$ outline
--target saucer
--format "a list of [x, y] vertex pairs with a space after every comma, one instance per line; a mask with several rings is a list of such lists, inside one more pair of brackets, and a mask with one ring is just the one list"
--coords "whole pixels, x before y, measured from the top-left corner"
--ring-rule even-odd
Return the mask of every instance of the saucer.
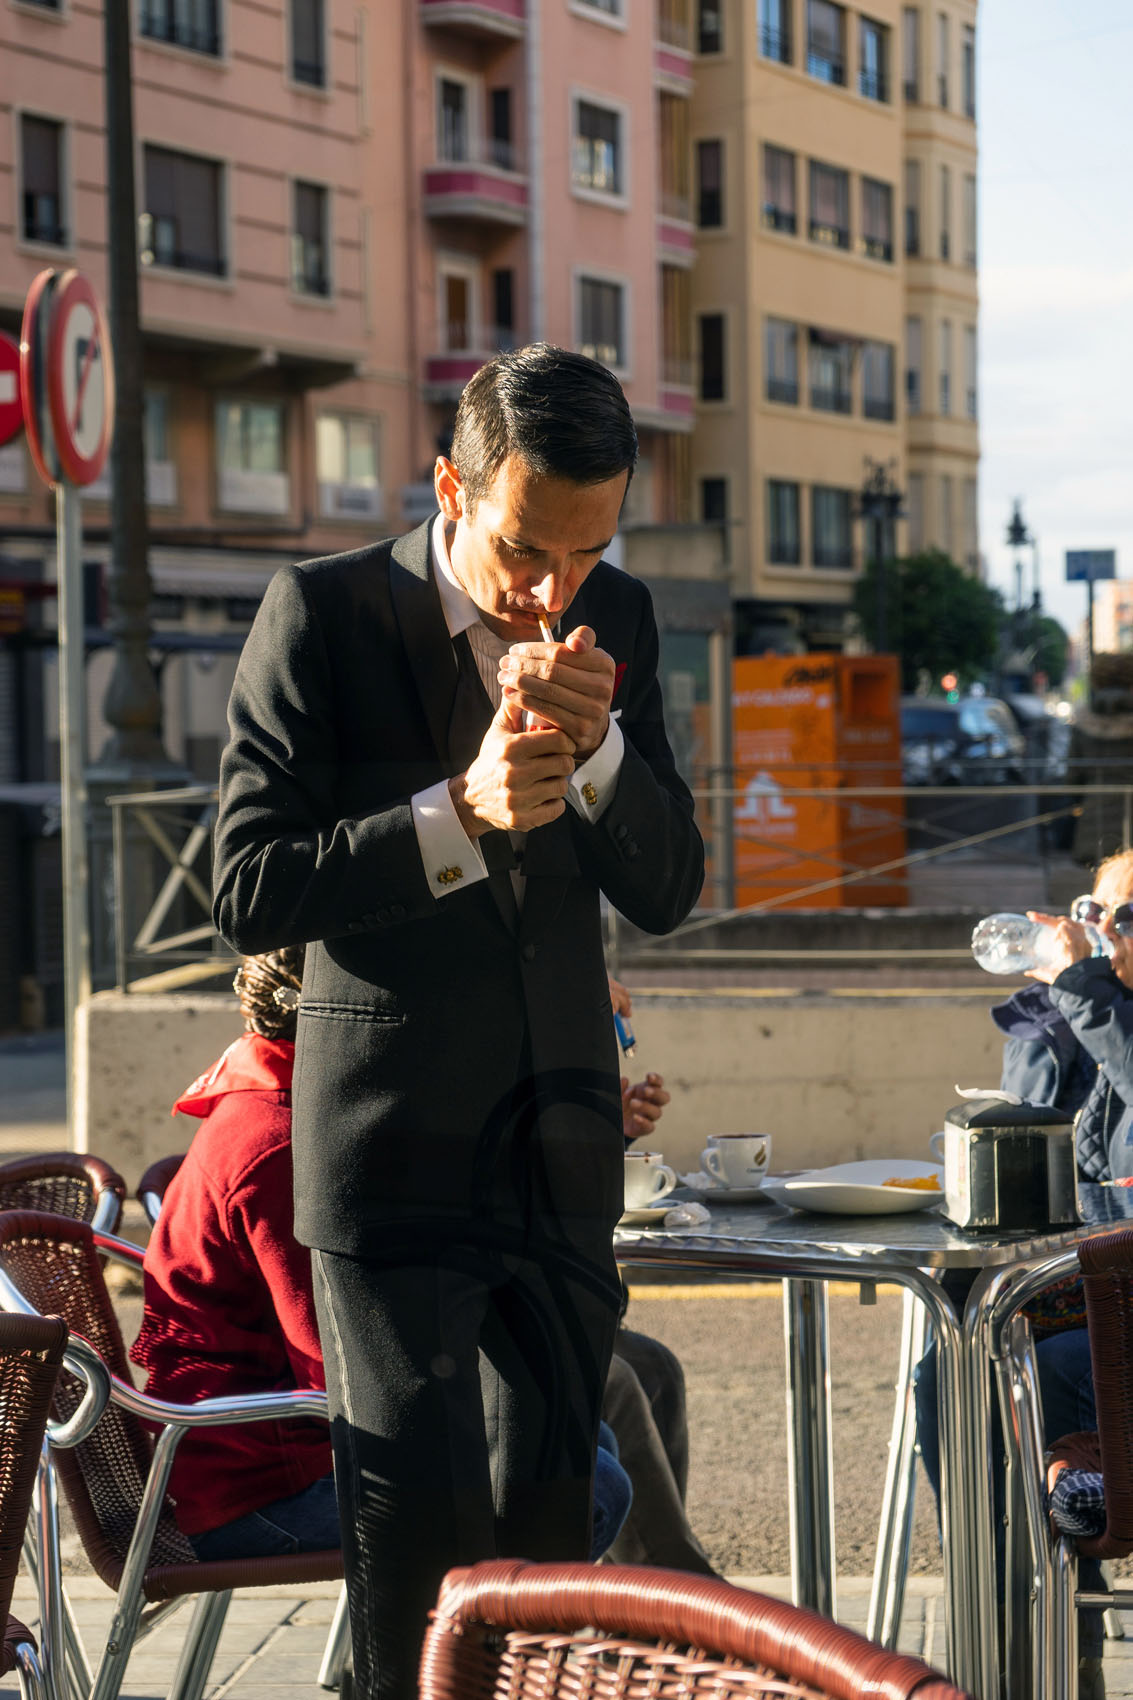
[[656, 1224], [662, 1221], [673, 1205], [667, 1203], [663, 1204], [626, 1210], [619, 1220], [617, 1226], [642, 1226]]
[[763, 1187], [749, 1188], [726, 1188], [718, 1186], [712, 1186], [696, 1192], [697, 1199], [707, 1205], [724, 1206], [762, 1202], [772, 1203], [771, 1197], [765, 1192]]

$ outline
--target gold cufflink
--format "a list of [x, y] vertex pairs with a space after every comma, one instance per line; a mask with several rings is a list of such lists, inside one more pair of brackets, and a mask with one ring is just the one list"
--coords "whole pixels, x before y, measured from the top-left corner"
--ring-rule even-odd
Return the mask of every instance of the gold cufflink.
[[588, 781], [582, 786], [582, 796], [587, 805], [592, 807], [596, 805], [598, 800], [598, 795], [595, 787], [593, 783]]
[[439, 883], [443, 885], [449, 885], [459, 880], [463, 877], [462, 869], [458, 866], [450, 866], [439, 871], [436, 877]]

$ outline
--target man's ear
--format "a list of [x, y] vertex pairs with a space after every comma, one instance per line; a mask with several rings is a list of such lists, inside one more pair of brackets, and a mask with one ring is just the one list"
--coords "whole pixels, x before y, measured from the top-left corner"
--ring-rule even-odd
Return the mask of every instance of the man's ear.
[[466, 498], [460, 474], [454, 464], [444, 456], [438, 456], [435, 464], [434, 475], [434, 486], [438, 505], [446, 521], [454, 522], [463, 517], [466, 509]]

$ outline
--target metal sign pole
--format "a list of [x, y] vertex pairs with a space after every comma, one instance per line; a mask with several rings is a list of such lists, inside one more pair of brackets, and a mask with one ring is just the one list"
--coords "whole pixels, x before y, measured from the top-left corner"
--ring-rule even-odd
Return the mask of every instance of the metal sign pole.
[[1086, 698], [1087, 708], [1092, 711], [1094, 704], [1094, 578], [1092, 568], [1087, 579], [1087, 617], [1086, 626], [1087, 654], [1086, 677]]
[[91, 996], [88, 906], [87, 807], [85, 776], [85, 702], [86, 694], [80, 498], [78, 489], [63, 479], [56, 486], [58, 606], [58, 652], [62, 825], [65, 1038], [66, 1044], [68, 1129], [73, 1143], [76, 1139], [78, 1110], [84, 1099], [76, 1076], [79, 1056], [75, 1028], [77, 1010]]

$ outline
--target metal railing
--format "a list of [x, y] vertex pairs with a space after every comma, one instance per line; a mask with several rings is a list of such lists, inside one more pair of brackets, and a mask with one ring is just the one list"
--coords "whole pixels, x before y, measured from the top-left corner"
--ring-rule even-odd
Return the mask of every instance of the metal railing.
[[[822, 771], [812, 768], [796, 786], [762, 776], [741, 790], [729, 784], [704, 784], [692, 792], [709, 856], [709, 876], [701, 908], [668, 938], [634, 940], [635, 961], [654, 956], [667, 964], [721, 962], [769, 965], [808, 954], [824, 962], [876, 960], [938, 963], [966, 959], [966, 949], [933, 946], [918, 938], [915, 894], [918, 876], [955, 859], [926, 909], [948, 907], [944, 892], [951, 886], [972, 898], [973, 874], [978, 875], [979, 901], [990, 907], [1019, 907], [1013, 887], [1024, 865], [1039, 878], [1059, 854], [1053, 843], [1060, 826], [1090, 813], [1097, 842], [1084, 847], [1090, 856], [1133, 841], [1133, 782], [1052, 782], [1040, 776], [1029, 785], [810, 784]], [[216, 933], [211, 920], [211, 843], [217, 808], [217, 788], [204, 785], [112, 797], [115, 981], [119, 990], [166, 989], [222, 976], [235, 959]], [[844, 911], [884, 905], [869, 888], [886, 885], [905, 896], [897, 905], [908, 923], [883, 944], [873, 932], [867, 946], [747, 943], [759, 918], [779, 923], [794, 910]], [[826, 807], [827, 831], [801, 842], [791, 823], [808, 803]], [[742, 923], [743, 938], [728, 935], [729, 925]], [[1082, 771], [1097, 771], [1098, 763], [1083, 762]]]

